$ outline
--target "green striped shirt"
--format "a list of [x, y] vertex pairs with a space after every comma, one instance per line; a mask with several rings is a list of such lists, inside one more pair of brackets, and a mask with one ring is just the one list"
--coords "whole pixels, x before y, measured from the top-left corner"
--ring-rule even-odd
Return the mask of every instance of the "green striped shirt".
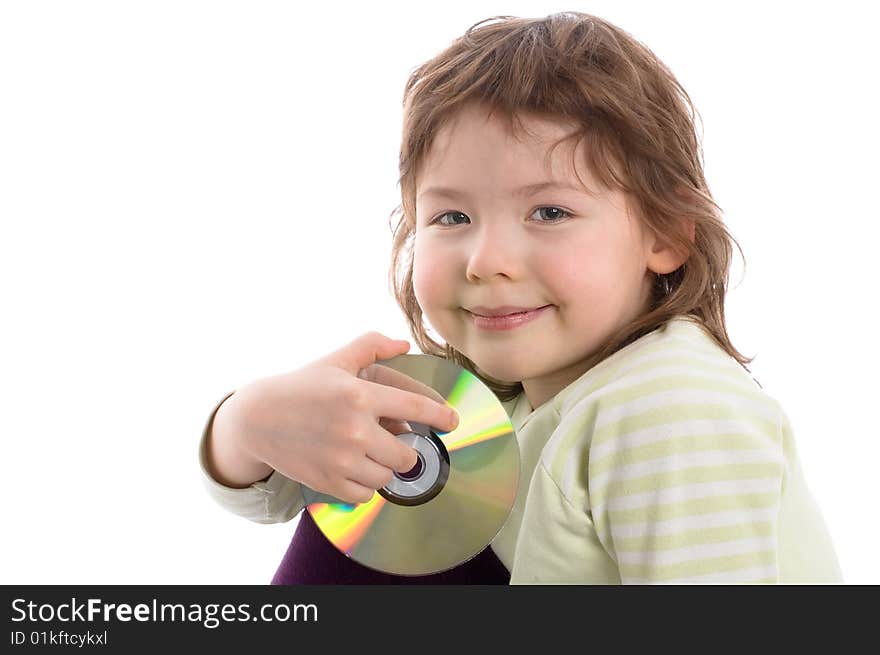
[[533, 412], [523, 394], [508, 404], [523, 456], [525, 487], [511, 518], [492, 546], [511, 571], [511, 583], [666, 583], [841, 582], [841, 576], [831, 539], [801, 473], [789, 421], [777, 401], [764, 392], [740, 365], [721, 348], [696, 321], [683, 316], [627, 346], [588, 371]]

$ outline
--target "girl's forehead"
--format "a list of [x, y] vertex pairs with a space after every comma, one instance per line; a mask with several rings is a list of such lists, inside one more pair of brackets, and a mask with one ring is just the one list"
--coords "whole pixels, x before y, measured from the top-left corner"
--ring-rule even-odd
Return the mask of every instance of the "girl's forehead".
[[514, 177], [510, 183], [525, 185], [548, 181], [554, 181], [583, 189], [584, 185], [594, 192], [598, 188], [595, 178], [590, 174], [583, 140], [570, 138], [579, 132], [574, 127], [561, 121], [526, 114], [519, 116], [519, 123], [511, 122], [499, 115], [489, 116], [485, 109], [473, 106], [462, 110], [438, 131], [427, 149], [419, 170], [417, 186], [423, 189], [426, 181], [433, 183], [451, 184], [456, 180], [465, 182], [474, 175], [495, 174]]
[[548, 148], [553, 142], [578, 132], [578, 126], [561, 119], [522, 111], [510, 116], [500, 111], [492, 111], [484, 105], [472, 103], [455, 112], [436, 133], [430, 144], [430, 150], [443, 150], [456, 141], [469, 142], [475, 139], [482, 141], [503, 141], [510, 146], [522, 146], [530, 148]]

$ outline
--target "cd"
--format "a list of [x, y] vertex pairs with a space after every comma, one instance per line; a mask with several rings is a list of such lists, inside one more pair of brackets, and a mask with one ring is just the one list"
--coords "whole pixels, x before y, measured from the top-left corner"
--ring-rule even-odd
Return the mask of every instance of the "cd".
[[390, 417], [407, 421], [413, 430], [396, 436], [416, 450], [419, 461], [410, 471], [398, 473], [366, 503], [351, 504], [304, 487], [306, 507], [320, 530], [339, 551], [366, 567], [388, 573], [413, 576], [442, 572], [469, 560], [489, 545], [507, 520], [516, 498], [520, 472], [520, 455], [514, 429], [504, 408], [493, 392], [476, 375], [446, 359], [426, 354], [405, 354], [376, 363], [387, 366], [429, 386], [442, 396], [459, 414], [459, 425], [449, 433], [402, 417]]

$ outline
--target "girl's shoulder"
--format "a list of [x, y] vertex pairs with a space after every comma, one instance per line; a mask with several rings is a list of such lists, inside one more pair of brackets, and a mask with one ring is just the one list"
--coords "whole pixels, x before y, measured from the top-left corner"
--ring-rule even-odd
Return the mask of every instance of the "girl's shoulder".
[[675, 320], [624, 348], [571, 385], [559, 399], [559, 421], [541, 453], [542, 465], [568, 500], [577, 506], [587, 506], [589, 493], [603, 495], [610, 480], [616, 476], [646, 476], [644, 483], [667, 474], [671, 481], [682, 468], [708, 466], [723, 476], [743, 466], [772, 469], [772, 485], [785, 478], [795, 454], [782, 406], [756, 383], [739, 362], [722, 349], [696, 321]]
[[635, 411], [640, 407], [654, 407], [655, 411], [700, 413], [707, 404], [729, 406], [741, 414], [756, 414], [774, 422], [781, 419], [781, 408], [778, 402], [766, 393], [745, 368], [722, 348], [696, 318], [683, 316], [669, 321], [665, 326], [646, 335], [619, 351], [567, 387], [556, 399], [559, 416], [584, 410], [617, 407]]

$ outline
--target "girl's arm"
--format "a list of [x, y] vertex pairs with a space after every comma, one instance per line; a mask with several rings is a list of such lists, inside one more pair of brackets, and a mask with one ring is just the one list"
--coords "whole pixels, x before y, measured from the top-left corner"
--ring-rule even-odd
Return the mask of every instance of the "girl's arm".
[[227, 401], [232, 394], [228, 394], [212, 411], [203, 430], [199, 445], [199, 458], [202, 481], [209, 495], [224, 509], [234, 514], [258, 523], [276, 523], [288, 521], [297, 515], [305, 506], [301, 484], [286, 477], [277, 471], [272, 471], [266, 479], [257, 481], [243, 488], [228, 485], [216, 478], [210, 459], [208, 447], [212, 424], [219, 407]]
[[654, 380], [654, 390], [606, 413], [590, 447], [589, 478], [593, 518], [600, 541], [618, 566], [622, 583], [698, 583], [719, 584], [817, 582], [840, 582], [839, 566], [821, 515], [803, 481], [788, 420], [777, 401], [757, 389], [702, 380], [694, 373], [689, 386], [680, 376]]
[[216, 481], [228, 487], [237, 488], [245, 488], [257, 481], [265, 481], [271, 474], [274, 469], [244, 452], [240, 446], [243, 438], [237, 430], [241, 423], [236, 414], [239, 408], [235, 392], [227, 395], [212, 415], [213, 420], [209, 419], [206, 431], [206, 465], [209, 473]]

